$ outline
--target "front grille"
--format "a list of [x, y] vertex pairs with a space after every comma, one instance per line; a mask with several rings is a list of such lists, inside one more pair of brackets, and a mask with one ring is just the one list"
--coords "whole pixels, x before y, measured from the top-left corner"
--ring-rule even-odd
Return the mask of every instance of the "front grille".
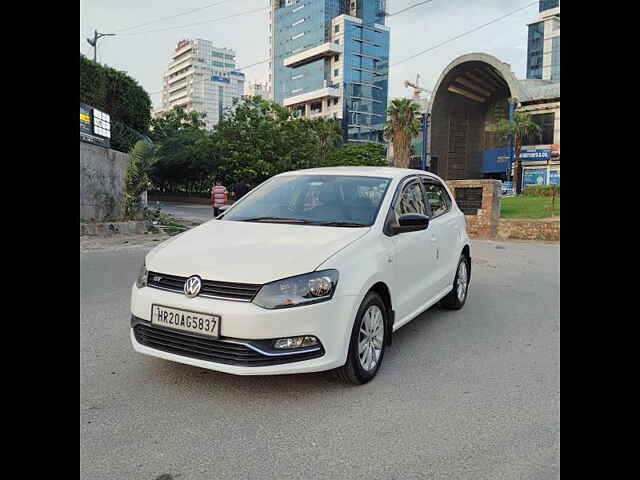
[[133, 327], [136, 340], [141, 344], [159, 350], [179, 355], [213, 362], [247, 367], [277, 365], [316, 358], [325, 354], [322, 348], [318, 351], [274, 357], [264, 355], [244, 345], [207, 338], [173, 330], [139, 323]]
[[[202, 280], [202, 287], [199, 295], [201, 296], [249, 302], [253, 299], [263, 285], [258, 284], [251, 284], [224, 282], [207, 280]], [[153, 272], [148, 272], [148, 286], [180, 293], [184, 293], [184, 285], [188, 277], [184, 277]]]

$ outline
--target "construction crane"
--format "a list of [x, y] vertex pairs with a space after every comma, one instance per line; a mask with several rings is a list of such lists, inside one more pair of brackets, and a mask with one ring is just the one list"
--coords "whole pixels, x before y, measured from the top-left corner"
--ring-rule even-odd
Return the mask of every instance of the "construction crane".
[[404, 83], [405, 88], [412, 87], [414, 90], [413, 99], [416, 100], [421, 100], [421, 92], [428, 92], [430, 93], [431, 91], [426, 89], [419, 86], [420, 75], [418, 74], [417, 73], [415, 83], [411, 82], [412, 81], [405, 80]]
[[429, 170], [429, 165], [427, 149], [427, 137], [430, 114], [428, 111], [429, 98], [423, 100], [421, 97], [422, 92], [432, 93], [432, 91], [419, 86], [420, 82], [420, 75], [417, 73], [415, 83], [407, 80], [404, 81], [405, 88], [411, 87], [414, 91], [412, 100], [420, 105], [420, 112], [421, 142], [422, 146], [420, 154], [420, 170]]

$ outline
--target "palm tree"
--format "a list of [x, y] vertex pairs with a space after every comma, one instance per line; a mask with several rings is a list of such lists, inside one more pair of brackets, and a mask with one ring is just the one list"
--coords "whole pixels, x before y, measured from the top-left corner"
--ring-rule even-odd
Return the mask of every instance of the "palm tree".
[[537, 124], [533, 122], [530, 115], [523, 113], [515, 113], [514, 118], [510, 121], [504, 118], [499, 121], [497, 125], [497, 131], [506, 138], [510, 136], [514, 139], [514, 146], [516, 186], [516, 194], [520, 194], [522, 187], [522, 167], [520, 159], [520, 153], [523, 138], [529, 140], [541, 138], [541, 128]]
[[403, 98], [403, 99], [394, 99], [388, 109], [388, 114], [389, 120], [386, 121], [384, 129], [384, 135], [387, 140], [391, 140], [393, 147], [393, 166], [401, 168], [407, 168], [410, 162], [411, 144], [412, 138], [420, 134], [419, 105], [411, 100]]

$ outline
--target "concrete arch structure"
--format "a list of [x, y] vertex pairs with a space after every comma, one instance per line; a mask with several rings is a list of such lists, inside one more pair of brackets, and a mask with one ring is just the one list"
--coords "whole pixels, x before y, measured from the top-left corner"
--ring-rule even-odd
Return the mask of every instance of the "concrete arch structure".
[[495, 57], [484, 53], [469, 53], [461, 56], [452, 61], [441, 74], [433, 90], [432, 100], [429, 104], [430, 122], [428, 137], [428, 149], [432, 171], [446, 180], [482, 178], [482, 151], [504, 146], [505, 140], [495, 132], [495, 126], [499, 118], [510, 118], [514, 108], [528, 97], [521, 84], [511, 70], [510, 65], [502, 62]]

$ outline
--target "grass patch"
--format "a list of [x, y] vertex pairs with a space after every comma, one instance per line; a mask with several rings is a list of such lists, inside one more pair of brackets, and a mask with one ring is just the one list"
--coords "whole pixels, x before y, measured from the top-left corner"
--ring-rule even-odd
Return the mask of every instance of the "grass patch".
[[560, 216], [560, 197], [556, 197], [555, 202], [555, 208], [552, 212], [552, 197], [546, 196], [514, 196], [512, 197], [506, 197], [501, 199], [501, 218], [529, 218], [533, 219], [542, 218], [546, 218], [554, 216]]

